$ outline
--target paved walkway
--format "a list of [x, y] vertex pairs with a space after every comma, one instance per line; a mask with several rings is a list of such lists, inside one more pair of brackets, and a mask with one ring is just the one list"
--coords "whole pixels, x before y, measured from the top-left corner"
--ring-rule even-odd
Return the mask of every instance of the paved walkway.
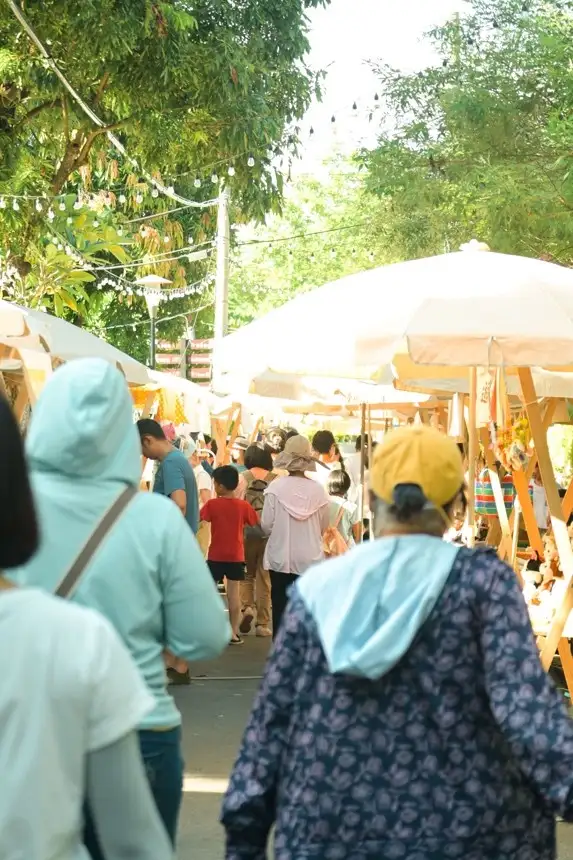
[[[250, 636], [243, 647], [229, 648], [221, 659], [212, 663], [195, 665], [193, 669], [194, 681], [190, 687], [175, 688], [176, 699], [183, 715], [185, 755], [187, 765], [184, 803], [181, 817], [178, 860], [224, 860], [223, 832], [218, 822], [221, 799], [259, 681], [239, 678], [260, 676], [270, 642]], [[559, 860], [573, 860], [573, 826], [562, 825], [559, 829]], [[202, 673], [214, 680], [200, 679]]]

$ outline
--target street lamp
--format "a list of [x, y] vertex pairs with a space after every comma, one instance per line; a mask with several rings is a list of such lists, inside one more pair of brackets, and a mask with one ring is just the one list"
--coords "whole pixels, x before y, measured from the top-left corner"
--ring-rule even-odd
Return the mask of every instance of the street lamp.
[[157, 275], [147, 275], [134, 282], [144, 288], [144, 295], [150, 318], [150, 368], [155, 370], [156, 326], [157, 310], [162, 300], [161, 287], [172, 283], [170, 280]]

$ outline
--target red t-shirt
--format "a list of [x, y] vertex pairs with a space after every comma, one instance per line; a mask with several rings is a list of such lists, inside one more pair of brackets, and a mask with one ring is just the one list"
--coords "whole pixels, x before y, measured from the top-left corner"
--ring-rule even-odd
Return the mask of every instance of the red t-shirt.
[[209, 561], [228, 562], [244, 562], [245, 558], [244, 551], [243, 530], [245, 526], [254, 526], [258, 524], [258, 517], [253, 507], [246, 501], [230, 497], [219, 497], [206, 502], [200, 512], [200, 520], [211, 523], [211, 541], [208, 556]]

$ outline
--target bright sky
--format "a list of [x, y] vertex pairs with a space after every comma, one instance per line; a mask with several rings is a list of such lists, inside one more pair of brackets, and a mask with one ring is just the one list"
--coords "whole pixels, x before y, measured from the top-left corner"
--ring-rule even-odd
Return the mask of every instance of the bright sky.
[[[462, 0], [332, 0], [328, 8], [312, 10], [311, 54], [310, 61], [312, 68], [327, 70], [322, 103], [313, 106], [304, 122], [301, 135], [305, 145], [305, 152], [297, 170], [310, 170], [336, 149], [352, 150], [362, 142], [375, 142], [375, 122], [368, 123], [368, 114], [375, 104], [374, 96], [378, 87], [376, 78], [367, 66], [369, 60], [382, 61], [404, 70], [415, 70], [433, 62], [432, 44], [422, 35], [464, 7]], [[311, 124], [316, 131], [309, 140], [308, 132]], [[358, 107], [356, 113], [351, 109], [355, 101]], [[336, 123], [331, 123], [331, 115], [336, 115]]]

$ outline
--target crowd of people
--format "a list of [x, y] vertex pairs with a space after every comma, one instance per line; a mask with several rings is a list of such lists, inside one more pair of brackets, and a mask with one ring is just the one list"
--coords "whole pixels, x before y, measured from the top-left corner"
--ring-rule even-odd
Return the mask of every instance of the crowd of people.
[[[0, 857], [4, 860], [116, 860], [173, 858], [183, 783], [181, 718], [168, 686], [166, 669], [185, 678], [190, 661], [216, 657], [251, 631], [275, 639], [222, 808], [227, 860], [264, 860], [273, 825], [277, 860], [444, 860], [554, 860], [556, 814], [573, 820], [573, 728], [562, 700], [543, 671], [517, 578], [491, 551], [467, 549], [443, 538], [465, 511], [465, 470], [457, 443], [428, 426], [404, 428], [387, 433], [368, 463], [363, 436], [345, 460], [330, 431], [320, 431], [310, 440], [292, 429], [270, 428], [258, 440], [235, 439], [233, 463], [218, 466], [213, 457], [214, 440], [185, 433], [176, 438], [152, 418], [133, 422], [133, 402], [122, 374], [106, 362], [92, 359], [68, 363], [51, 377], [35, 405], [23, 449], [19, 428], [6, 401], [0, 400], [2, 517], [0, 521], [0, 658], [3, 668], [0, 751], [4, 781], [0, 799]], [[364, 541], [359, 479], [367, 469], [373, 540]], [[142, 457], [157, 463], [149, 492], [141, 492]]]

